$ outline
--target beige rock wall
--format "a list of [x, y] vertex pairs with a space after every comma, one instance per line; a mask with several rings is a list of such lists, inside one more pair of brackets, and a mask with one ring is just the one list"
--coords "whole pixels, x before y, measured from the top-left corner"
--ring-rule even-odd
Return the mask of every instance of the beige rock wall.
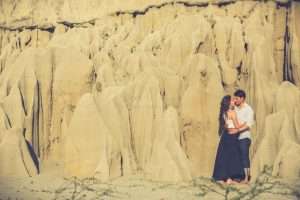
[[[299, 23], [300, 3], [295, 1], [186, 1], [112, 1], [59, 1], [43, 2], [21, 0], [17, 4], [13, 1], [1, 1], [0, 28], [0, 152], [6, 161], [5, 165], [0, 162], [1, 170], [13, 165], [6, 134], [14, 131], [17, 126], [24, 135], [8, 139], [16, 143], [27, 140], [41, 163], [55, 161], [61, 163], [66, 177], [77, 176], [82, 178], [95, 175], [103, 180], [144, 171], [151, 179], [173, 181], [189, 180], [200, 175], [211, 176], [219, 138], [217, 133], [219, 105], [221, 98], [239, 88], [247, 92], [247, 100], [255, 112], [255, 123], [252, 129], [252, 141], [251, 152], [253, 175], [258, 175], [266, 164], [273, 166], [273, 175], [288, 178], [299, 178], [299, 159], [292, 159], [292, 155], [299, 154], [299, 96]], [[24, 166], [34, 170], [28, 156], [23, 161], [19, 155], [18, 168], [6, 174], [25, 174]], [[22, 145], [17, 145], [13, 148], [28, 152]], [[26, 173], [33, 176], [37, 171], [31, 170]], [[293, 105], [295, 109], [287, 108], [285, 104]]]
[[252, 169], [255, 178], [263, 170], [265, 165], [269, 166], [273, 166], [272, 174], [279, 177], [296, 179], [299, 178], [300, 162], [300, 148], [299, 141], [300, 137], [299, 126], [300, 122], [299, 113], [300, 109], [299, 105], [300, 97], [300, 93], [299, 88], [288, 82], [283, 82], [280, 86], [277, 92], [274, 104], [274, 113], [266, 117], [263, 129], [259, 137], [255, 154], [253, 160]]
[[16, 126], [4, 132], [4, 136], [2, 138], [0, 146], [0, 163], [1, 161], [0, 170], [0, 175], [9, 175], [28, 176], [32, 176], [38, 174], [38, 170], [30, 154], [30, 151], [23, 135], [22, 128]]

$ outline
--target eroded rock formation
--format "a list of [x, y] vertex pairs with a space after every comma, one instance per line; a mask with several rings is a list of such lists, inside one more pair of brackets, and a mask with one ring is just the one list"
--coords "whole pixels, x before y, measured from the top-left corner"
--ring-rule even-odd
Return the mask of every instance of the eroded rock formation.
[[[255, 112], [255, 123], [252, 129], [252, 140], [251, 153], [253, 174], [258, 175], [265, 165], [273, 166], [273, 175], [288, 178], [299, 178], [300, 164], [299, 160], [300, 144], [299, 112], [300, 60], [300, 25], [300, 3], [296, 1], [187, 1], [139, 1], [133, 0], [124, 2], [98, 1], [59, 1], [43, 2], [25, 1], [1, 1], [0, 33], [0, 167], [3, 174], [33, 175], [39, 172], [29, 154], [31, 146], [40, 162], [56, 161], [62, 164], [66, 176], [88, 177], [95, 175], [104, 180], [141, 171], [147, 173], [151, 179], [174, 181], [190, 180], [200, 175], [211, 176], [218, 142], [218, 116], [220, 99], [226, 94], [231, 94], [235, 89], [242, 88], [248, 93], [247, 100]], [[18, 151], [18, 155], [12, 155], [11, 151]]]

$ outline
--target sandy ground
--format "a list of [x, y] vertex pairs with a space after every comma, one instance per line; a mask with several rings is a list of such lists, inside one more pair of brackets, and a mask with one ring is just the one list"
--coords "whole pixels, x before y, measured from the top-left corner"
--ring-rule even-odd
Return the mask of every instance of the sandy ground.
[[[121, 177], [108, 182], [104, 182], [94, 179], [77, 180], [73, 179], [69, 180], [63, 179], [61, 167], [56, 164], [49, 164], [42, 167], [41, 173], [33, 177], [26, 177], [0, 176], [0, 199], [25, 199], [31, 200], [40, 199], [44, 200], [49, 199], [150, 199], [165, 200], [182, 199], [186, 200], [201, 199], [225, 199], [226, 193], [228, 199], [268, 199], [276, 200], [287, 199], [295, 199], [299, 198], [300, 180], [286, 182], [282, 185], [276, 185], [278, 181], [271, 180], [267, 180], [261, 185], [252, 183], [248, 186], [242, 185], [232, 186], [224, 188], [216, 184], [210, 182], [209, 179], [202, 178], [188, 183], [171, 183], [152, 181], [147, 179], [141, 174], [128, 177]], [[271, 182], [275, 183], [272, 186]]]

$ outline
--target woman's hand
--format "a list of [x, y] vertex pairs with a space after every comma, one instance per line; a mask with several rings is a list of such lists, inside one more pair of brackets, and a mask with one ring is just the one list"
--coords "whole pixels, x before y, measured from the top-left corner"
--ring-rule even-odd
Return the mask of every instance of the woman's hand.
[[238, 129], [234, 128], [235, 129], [229, 129], [228, 132], [230, 134], [234, 134], [238, 133]]

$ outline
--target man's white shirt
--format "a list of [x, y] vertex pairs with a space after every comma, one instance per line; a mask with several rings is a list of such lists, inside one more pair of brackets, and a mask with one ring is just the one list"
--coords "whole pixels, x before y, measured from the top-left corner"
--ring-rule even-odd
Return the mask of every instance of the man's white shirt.
[[239, 110], [236, 105], [234, 109], [237, 114], [238, 120], [240, 125], [245, 123], [249, 128], [244, 131], [240, 133], [239, 139], [242, 139], [247, 138], [251, 139], [251, 136], [250, 129], [253, 124], [253, 121], [254, 113], [251, 107], [246, 103], [239, 109], [241, 110]]

